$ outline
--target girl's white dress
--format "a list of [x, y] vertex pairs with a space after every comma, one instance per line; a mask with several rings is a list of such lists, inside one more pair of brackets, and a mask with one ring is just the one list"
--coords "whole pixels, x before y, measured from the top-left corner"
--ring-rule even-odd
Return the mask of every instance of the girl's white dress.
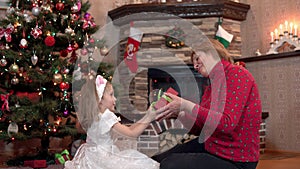
[[119, 121], [117, 117], [113, 112], [107, 110], [101, 115], [99, 115], [100, 119], [98, 122], [93, 123], [91, 127], [87, 130], [87, 138], [86, 143], [82, 144], [71, 161], [67, 161], [65, 164], [65, 169], [159, 169], [159, 163], [153, 160], [144, 154], [138, 151], [133, 149], [129, 149], [120, 151], [116, 145], [115, 146], [111, 137], [111, 129], [113, 125]]

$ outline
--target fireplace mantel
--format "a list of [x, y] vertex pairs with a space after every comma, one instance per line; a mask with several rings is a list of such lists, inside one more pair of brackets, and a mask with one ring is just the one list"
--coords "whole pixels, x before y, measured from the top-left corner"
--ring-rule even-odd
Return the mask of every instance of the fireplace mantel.
[[[145, 12], [151, 12], [164, 13], [163, 17], [170, 17], [175, 16], [183, 18], [191, 19], [196, 18], [217, 17], [221, 17], [235, 20], [242, 21], [246, 20], [247, 13], [250, 8], [250, 5], [231, 1], [227, 0], [201, 0], [196, 2], [174, 3], [167, 3], [163, 4], [159, 3], [135, 4], [125, 5], [118, 8], [112, 10], [108, 12], [108, 15], [113, 21], [128, 15], [140, 13]], [[143, 17], [138, 19], [144, 19]], [[167, 16], [164, 14], [169, 14]]]

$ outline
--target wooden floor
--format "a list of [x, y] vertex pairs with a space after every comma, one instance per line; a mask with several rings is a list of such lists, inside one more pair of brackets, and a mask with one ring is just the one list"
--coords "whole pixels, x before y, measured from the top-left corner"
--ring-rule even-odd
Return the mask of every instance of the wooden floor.
[[261, 155], [261, 160], [260, 160], [256, 169], [300, 169], [300, 153], [286, 152], [280, 152], [270, 151], [266, 151], [265, 153]]
[[[287, 152], [283, 152], [267, 151], [265, 153], [261, 155], [261, 158], [256, 169], [300, 169], [300, 153]], [[13, 169], [32, 169], [29, 167], [13, 167], [1, 166], [0, 164], [0, 168]], [[46, 168], [48, 169], [63, 169], [63, 166], [59, 165], [51, 165]]]

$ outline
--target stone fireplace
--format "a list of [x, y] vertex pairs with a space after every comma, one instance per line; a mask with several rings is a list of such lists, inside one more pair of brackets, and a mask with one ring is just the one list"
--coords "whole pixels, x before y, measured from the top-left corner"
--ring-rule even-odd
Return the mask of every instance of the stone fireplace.
[[[109, 11], [108, 15], [114, 24], [119, 27], [121, 40], [116, 48], [116, 53], [119, 57], [117, 65], [122, 65], [124, 52], [129, 32], [129, 23], [134, 21], [134, 26], [143, 32], [143, 37], [137, 55], [138, 66], [139, 68], [137, 73], [133, 73], [121, 66], [119, 66], [118, 73], [123, 85], [118, 93], [119, 103], [119, 109], [126, 118], [136, 122], [143, 114], [139, 113], [145, 111], [152, 101], [153, 90], [161, 88], [165, 90], [170, 86], [179, 91], [180, 95], [192, 100], [199, 101], [200, 98], [195, 97], [186, 89], [197, 88], [201, 94], [201, 84], [205, 83], [205, 79], [201, 77], [194, 72], [190, 62], [191, 50], [191, 46], [186, 46], [179, 48], [170, 48], [165, 45], [165, 33], [176, 26], [184, 27], [185, 34], [191, 34], [194, 29], [188, 28], [188, 24], [175, 24], [179, 17], [186, 22], [190, 23], [200, 30], [206, 36], [211, 38], [215, 36], [218, 22], [222, 19], [222, 27], [235, 36], [228, 49], [232, 56], [239, 58], [241, 55], [241, 46], [240, 25], [246, 18], [247, 12], [250, 7], [249, 5], [226, 0], [203, 0], [198, 2], [180, 3], [152, 4], [134, 4], [122, 6], [111, 11]], [[162, 128], [168, 128], [167, 132], [158, 135], [153, 129], [153, 125], [148, 127], [142, 135], [138, 138], [136, 148], [140, 151], [150, 155], [168, 149], [179, 142], [189, 139], [187, 133], [181, 124], [175, 120], [172, 122], [163, 122], [156, 124]], [[186, 86], [191, 79], [195, 81], [196, 86]], [[170, 128], [166, 127], [166, 123], [171, 124]], [[155, 15], [147, 15], [150, 13], [155, 13]]]

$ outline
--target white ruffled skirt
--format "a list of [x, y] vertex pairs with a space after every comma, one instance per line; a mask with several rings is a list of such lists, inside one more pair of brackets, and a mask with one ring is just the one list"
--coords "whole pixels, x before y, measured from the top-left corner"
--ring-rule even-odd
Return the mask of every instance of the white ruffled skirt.
[[100, 145], [94, 146], [89, 145], [85, 143], [80, 146], [72, 160], [65, 163], [65, 169], [159, 169], [159, 163], [150, 158], [144, 154], [136, 150], [132, 149], [125, 150], [121, 151], [114, 145], [105, 147]]

